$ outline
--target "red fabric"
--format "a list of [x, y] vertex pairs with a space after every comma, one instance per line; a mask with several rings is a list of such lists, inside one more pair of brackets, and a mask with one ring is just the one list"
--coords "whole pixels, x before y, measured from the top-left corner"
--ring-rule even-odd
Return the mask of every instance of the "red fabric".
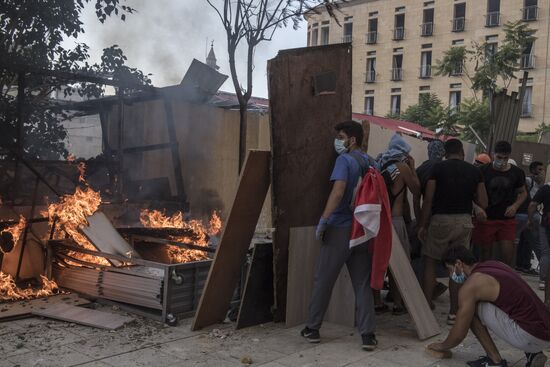
[[509, 219], [507, 220], [487, 220], [484, 222], [475, 222], [475, 227], [472, 233], [472, 243], [481, 246], [489, 246], [498, 241], [514, 241], [516, 237], [516, 219]]
[[[382, 206], [379, 212], [379, 229], [377, 235], [369, 240], [369, 249], [372, 253], [371, 287], [378, 290], [382, 289], [385, 275], [388, 267], [391, 254], [392, 240], [392, 231], [391, 210], [388, 196], [383, 177], [378, 171], [371, 167], [365, 175], [357, 191], [355, 202], [356, 214], [359, 207]], [[355, 214], [352, 227], [351, 241], [365, 236], [365, 228], [357, 219]]]

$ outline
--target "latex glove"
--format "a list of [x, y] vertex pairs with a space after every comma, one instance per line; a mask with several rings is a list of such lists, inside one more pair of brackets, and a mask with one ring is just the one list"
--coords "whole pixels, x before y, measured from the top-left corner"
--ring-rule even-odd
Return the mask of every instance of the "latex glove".
[[322, 218], [321, 218], [318, 225], [316, 229], [316, 236], [317, 240], [323, 241], [324, 240], [325, 232], [327, 228], [328, 219]]

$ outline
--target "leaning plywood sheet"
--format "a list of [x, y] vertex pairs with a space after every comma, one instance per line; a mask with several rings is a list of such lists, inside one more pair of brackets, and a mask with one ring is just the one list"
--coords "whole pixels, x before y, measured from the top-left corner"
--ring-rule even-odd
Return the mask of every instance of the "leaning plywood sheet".
[[270, 151], [250, 151], [242, 171], [236, 195], [220, 240], [193, 323], [192, 330], [196, 330], [223, 321], [226, 315], [236, 285], [238, 280], [242, 265], [246, 258], [246, 253], [250, 245], [261, 210], [265, 200], [270, 183]]
[[115, 330], [121, 327], [125, 324], [134, 320], [133, 318], [125, 316], [104, 312], [77, 306], [69, 305], [62, 303], [58, 303], [49, 306], [43, 309], [37, 309], [33, 310], [32, 314], [38, 316], [84, 325], [111, 330]]
[[2, 303], [0, 306], [0, 321], [27, 316], [31, 314], [34, 310], [43, 309], [59, 303], [70, 305], [80, 305], [89, 304], [90, 301], [77, 295], [77, 294], [72, 293], [70, 294], [62, 294], [36, 299], [21, 301], [6, 303]]
[[[286, 327], [292, 327], [304, 323], [307, 317], [313, 286], [315, 271], [321, 244], [315, 237], [315, 227], [299, 227], [290, 229], [289, 259], [286, 308]], [[355, 297], [347, 268], [344, 266], [334, 286], [329, 306], [325, 315], [324, 321], [353, 327], [355, 319]]]
[[436, 319], [427, 302], [413, 270], [410, 261], [405, 252], [397, 234], [392, 226], [392, 251], [389, 264], [391, 272], [395, 279], [409, 313], [413, 320], [419, 339], [423, 340], [439, 334], [441, 332]]
[[[139, 254], [121, 237], [107, 217], [101, 212], [96, 212], [91, 216], [87, 217], [88, 225], [80, 228], [81, 230], [92, 243], [102, 252], [124, 256], [131, 258], [140, 258]], [[116, 260], [109, 260], [116, 265], [120, 265], [120, 262]]]

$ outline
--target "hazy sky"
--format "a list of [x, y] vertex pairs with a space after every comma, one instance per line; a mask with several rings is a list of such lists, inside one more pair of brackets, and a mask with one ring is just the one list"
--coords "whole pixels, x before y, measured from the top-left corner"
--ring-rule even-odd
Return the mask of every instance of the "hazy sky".
[[[80, 40], [88, 44], [93, 62], [98, 62], [103, 49], [117, 43], [128, 58], [128, 65], [139, 68], [144, 72], [153, 74], [152, 81], [155, 86], [178, 85], [194, 57], [205, 63], [206, 52], [210, 49], [210, 42], [214, 39], [214, 47], [220, 71], [229, 76], [229, 70], [225, 34], [218, 16], [205, 0], [128, 0], [123, 3], [137, 9], [137, 13], [127, 16], [125, 23], [114, 17], [102, 24], [97, 20], [93, 9], [95, 2], [89, 2], [83, 20], [86, 32]], [[306, 25], [304, 21], [300, 28], [294, 31], [291, 24], [286, 28], [278, 29], [273, 40], [262, 44], [256, 48], [253, 95], [267, 98], [266, 61], [276, 56], [278, 50], [306, 46]], [[245, 57], [239, 54], [239, 68], [242, 76], [245, 69]], [[230, 91], [234, 91], [229, 79], [220, 89]], [[241, 78], [241, 83], [245, 86], [246, 80]]]

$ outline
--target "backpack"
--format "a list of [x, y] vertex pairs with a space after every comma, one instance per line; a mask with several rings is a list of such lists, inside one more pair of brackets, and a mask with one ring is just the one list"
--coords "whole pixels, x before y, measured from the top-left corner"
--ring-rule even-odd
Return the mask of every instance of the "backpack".
[[367, 160], [358, 152], [354, 151], [349, 153], [350, 156], [355, 159], [359, 166], [360, 172], [357, 182], [354, 187], [351, 199], [349, 205], [353, 212], [355, 208], [355, 203], [356, 195], [361, 185], [363, 179], [365, 175], [368, 171], [372, 164]]
[[381, 168], [381, 174], [384, 180], [388, 194], [390, 204], [390, 208], [393, 208], [394, 202], [397, 197], [403, 192], [406, 187], [407, 186], [403, 186], [403, 187], [398, 193], [394, 195], [392, 190], [394, 181], [394, 177], [392, 177], [392, 173], [387, 169], [391, 166], [401, 161], [397, 160], [390, 160], [384, 164]]

